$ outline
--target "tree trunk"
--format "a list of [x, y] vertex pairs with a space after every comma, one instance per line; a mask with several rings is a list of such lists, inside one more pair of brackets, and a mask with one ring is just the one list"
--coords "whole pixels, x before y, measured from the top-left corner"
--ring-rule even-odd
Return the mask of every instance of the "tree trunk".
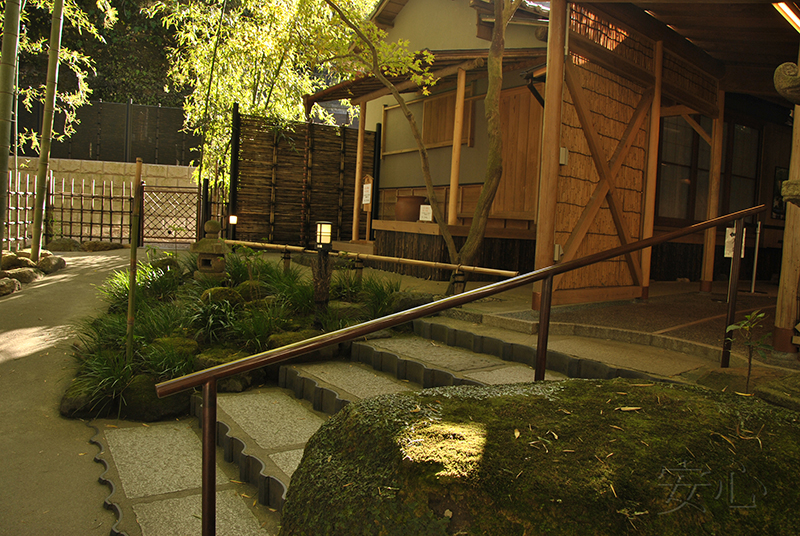
[[58, 75], [59, 56], [63, 23], [63, 0], [55, 0], [53, 7], [49, 48], [45, 103], [41, 133], [39, 163], [37, 174], [37, 182], [31, 253], [31, 258], [34, 262], [38, 262], [40, 256], [47, 175], [49, 160]]
[[9, 155], [10, 149], [12, 110], [14, 99], [14, 86], [15, 70], [18, 53], [18, 39], [20, 19], [20, 0], [7, 0], [5, 5], [3, 30], [2, 53], [0, 60], [0, 263], [2, 259], [2, 246], [5, 236], [5, 228], [7, 212], [7, 196]]

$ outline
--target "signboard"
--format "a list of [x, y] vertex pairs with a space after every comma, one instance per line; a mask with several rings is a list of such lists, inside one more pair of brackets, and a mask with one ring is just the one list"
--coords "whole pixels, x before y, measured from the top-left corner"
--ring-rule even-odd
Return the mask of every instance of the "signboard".
[[422, 204], [420, 208], [419, 220], [425, 222], [429, 222], [433, 221], [433, 217], [431, 205]]
[[[726, 233], [724, 255], [725, 258], [732, 258], [733, 256], [734, 245], [735, 237], [735, 228], [727, 228]], [[744, 258], [745, 254], [744, 241], [746, 237], [746, 229], [743, 229], [743, 234], [742, 239], [743, 241], [741, 251], [741, 258]]]
[[366, 182], [363, 184], [362, 199], [362, 205], [370, 205], [371, 203], [372, 187], [371, 183]]

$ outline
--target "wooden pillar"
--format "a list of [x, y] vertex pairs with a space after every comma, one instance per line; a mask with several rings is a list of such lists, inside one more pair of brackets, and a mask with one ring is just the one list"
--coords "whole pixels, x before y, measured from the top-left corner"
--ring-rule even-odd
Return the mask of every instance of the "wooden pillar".
[[361, 102], [359, 109], [359, 122], [356, 163], [354, 197], [353, 217], [352, 232], [352, 242], [359, 241], [360, 212], [361, 210], [362, 186], [363, 164], [366, 111], [366, 102]]
[[[650, 117], [646, 175], [646, 182], [644, 190], [643, 218], [641, 239], [646, 239], [653, 236], [657, 176], [658, 172], [661, 113], [661, 103], [663, 64], [663, 41], [657, 41], [655, 45], [654, 58], [654, 69], [655, 81], [653, 101], [651, 106]], [[642, 277], [642, 299], [648, 299], [651, 265], [651, 247], [642, 251], [641, 259]]]
[[[568, 6], [566, 0], [553, 0], [550, 5], [551, 9], [548, 29], [547, 66], [547, 75], [545, 89], [545, 105], [544, 109], [542, 154], [540, 172], [539, 201], [537, 214], [535, 268], [539, 269], [554, 264], [555, 227], [557, 192], [559, 169], [559, 158], [561, 142], [562, 105], [564, 81], [564, 66], [566, 54], [567, 12]], [[536, 283], [532, 299], [532, 309], [539, 310], [541, 295], [541, 283]]]
[[[798, 284], [800, 276], [800, 207], [790, 203], [786, 203], [786, 216], [783, 237], [782, 261], [775, 317], [775, 326], [773, 340], [773, 346], [776, 351], [793, 353], [797, 352], [797, 347], [791, 343], [798, 317]], [[793, 127], [793, 132], [789, 174], [788, 181], [800, 181], [800, 121], [795, 120]], [[793, 118], [800, 118], [800, 106], [794, 105]]]
[[[718, 117], [714, 121], [712, 131], [712, 138], [710, 160], [708, 202], [706, 214], [706, 219], [711, 219], [719, 216], [719, 209], [722, 163], [722, 156], [724, 129], [724, 115], [725, 95], [724, 91], [719, 91], [717, 100], [719, 109]], [[705, 230], [702, 267], [700, 288], [701, 292], [711, 292], [714, 272], [714, 261], [717, 229], [713, 228]]]
[[459, 69], [458, 73], [453, 138], [451, 166], [450, 185], [448, 203], [448, 225], [457, 225], [457, 218], [460, 169], [461, 151], [463, 128], [466, 75], [465, 69]]

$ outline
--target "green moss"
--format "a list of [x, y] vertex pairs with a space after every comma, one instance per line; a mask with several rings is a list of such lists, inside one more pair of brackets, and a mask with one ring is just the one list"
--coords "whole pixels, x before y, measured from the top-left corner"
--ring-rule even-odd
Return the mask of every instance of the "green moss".
[[667, 384], [623, 380], [601, 381], [572, 380], [558, 383], [477, 388], [440, 388], [416, 394], [379, 397], [346, 407], [309, 441], [301, 465], [294, 474], [283, 516], [282, 535], [309, 534], [355, 534], [395, 534], [394, 528], [420, 522], [414, 534], [538, 534], [583, 535], [796, 534], [797, 517], [793, 506], [800, 498], [793, 476], [800, 458], [798, 414], [770, 406], [756, 398]]
[[267, 286], [262, 281], [256, 280], [249, 280], [243, 282], [235, 287], [235, 291], [239, 293], [245, 302], [251, 302], [265, 298], [269, 294]]
[[277, 333], [270, 336], [268, 342], [268, 348], [273, 349], [296, 343], [320, 335], [319, 330], [309, 329], [302, 329], [298, 331], [289, 331], [281, 333]]
[[204, 291], [201, 296], [201, 301], [204, 303], [215, 303], [226, 302], [233, 306], [242, 304], [244, 301], [241, 295], [234, 289], [226, 287], [212, 287]]

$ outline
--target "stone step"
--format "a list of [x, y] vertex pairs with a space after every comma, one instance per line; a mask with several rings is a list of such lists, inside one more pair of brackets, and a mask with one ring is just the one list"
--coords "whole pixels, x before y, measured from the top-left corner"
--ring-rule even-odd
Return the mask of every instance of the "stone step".
[[[161, 422], [147, 425], [106, 420], [93, 422], [99, 431], [93, 441], [101, 446], [101, 450], [96, 459], [107, 468], [100, 480], [112, 489], [105, 506], [115, 511], [118, 519], [111, 531], [113, 535], [124, 534], [128, 536], [156, 536], [180, 534], [199, 534], [201, 530], [201, 464], [202, 446], [194, 419], [186, 418], [172, 422]], [[278, 516], [271, 512], [253, 508], [253, 490], [238, 482], [229, 465], [219, 461], [217, 467], [217, 534], [221, 536], [277, 534]]]
[[[651, 379], [674, 377], [691, 370], [714, 363], [705, 356], [651, 345], [637, 339], [633, 341], [623, 341], [616, 338], [605, 339], [602, 332], [592, 333], [596, 336], [570, 334], [550, 335], [548, 343], [547, 370], [569, 378], [610, 379], [617, 377]], [[535, 368], [536, 357], [537, 335], [475, 322], [469, 319], [446, 316], [437, 316], [413, 321], [414, 331], [419, 336], [450, 345], [493, 355], [507, 361], [520, 362]], [[584, 356], [597, 356], [597, 360], [591, 359]]]

